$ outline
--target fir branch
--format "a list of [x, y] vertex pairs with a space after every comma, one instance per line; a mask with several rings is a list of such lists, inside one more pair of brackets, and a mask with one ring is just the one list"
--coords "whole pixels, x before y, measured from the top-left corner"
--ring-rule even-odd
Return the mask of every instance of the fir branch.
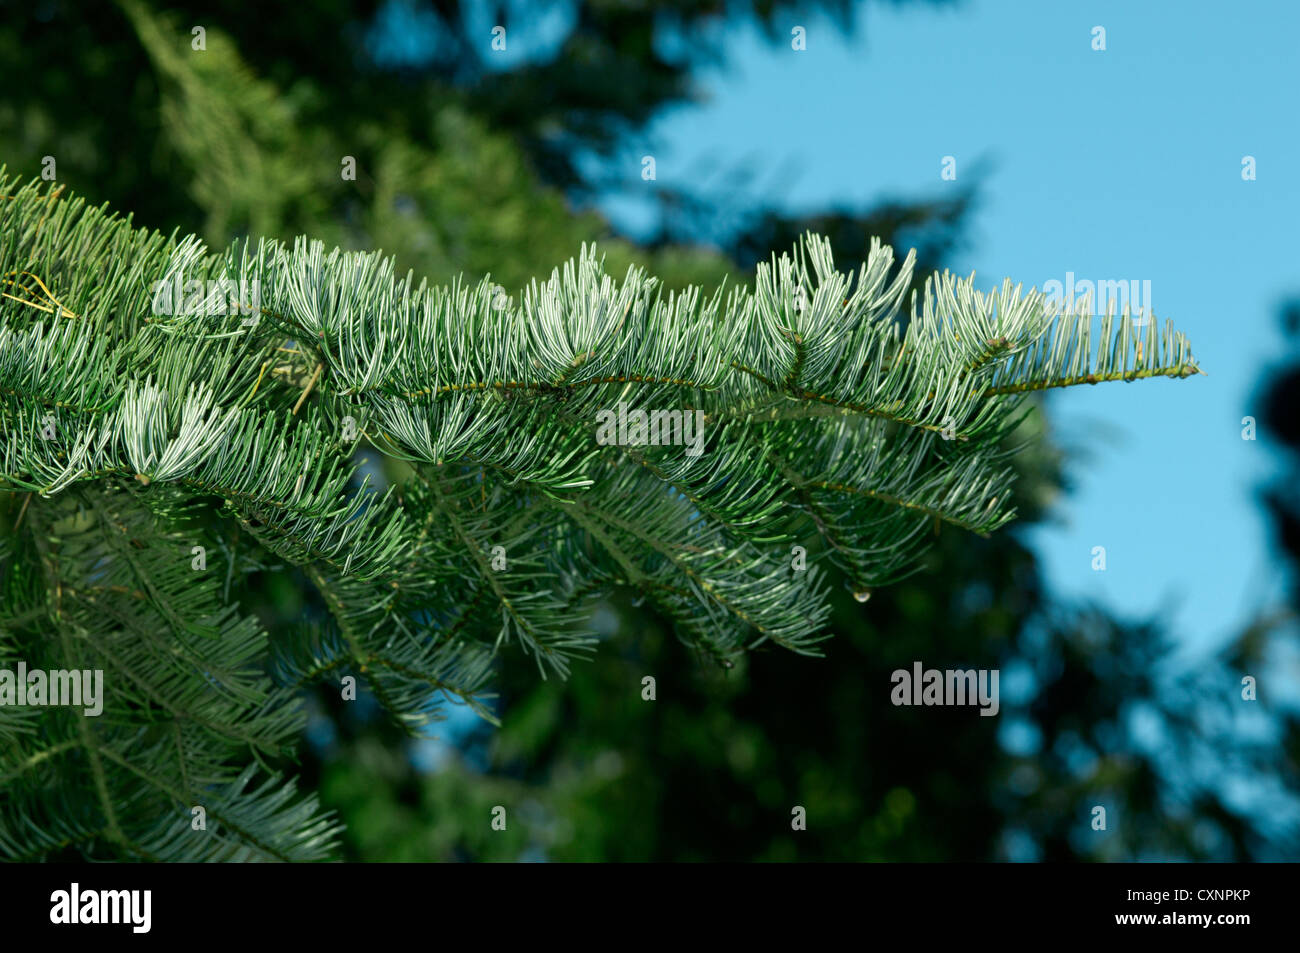
[[[413, 733], [439, 715], [439, 699], [463, 701], [491, 720], [484, 688], [511, 646], [523, 648], [546, 677], [593, 647], [587, 614], [623, 584], [648, 595], [685, 641], [724, 666], [764, 642], [817, 655], [831, 607], [819, 557], [842, 567], [859, 593], [916, 571], [938, 524], [987, 535], [1013, 519], [1010, 435], [1044, 389], [1199, 373], [1184, 336], [1125, 314], [1102, 316], [1097, 342], [1090, 314], [1052, 309], [1041, 294], [1004, 283], [988, 293], [949, 273], [929, 277], [903, 314], [915, 262], [874, 241], [856, 273], [836, 269], [828, 242], [814, 235], [757, 268], [752, 288], [671, 291], [636, 266], [616, 280], [593, 248], [507, 298], [487, 278], [430, 286], [379, 253], [333, 251], [309, 239], [243, 241], [213, 253], [196, 236], [157, 235], [73, 196], [0, 177], [0, 417], [0, 489], [24, 494], [24, 508], [0, 542], [0, 650], [52, 668], [100, 667], [113, 674], [108, 717], [0, 711], [0, 849], [7, 857], [49, 857], [66, 848], [97, 858], [315, 859], [329, 855], [338, 827], [270, 763], [288, 753], [304, 722], [296, 699], [304, 687], [355, 666], [391, 715]], [[298, 566], [325, 603], [296, 631], [267, 634], [234, 603], [246, 572]], [[202, 84], [134, 1], [125, 5], [167, 81], [172, 108], [206, 101]], [[231, 306], [160, 308], [153, 292], [180, 279], [259, 291]], [[615, 411], [669, 429], [598, 439], [598, 420]], [[403, 485], [356, 458], [361, 439], [414, 473]], [[187, 553], [215, 539], [226, 564], [212, 573], [191, 567]], [[211, 835], [189, 830], [181, 810], [204, 803], [215, 822]], [[789, 563], [793, 543], [810, 545], [806, 570]], [[684, 414], [702, 427], [687, 447]]]

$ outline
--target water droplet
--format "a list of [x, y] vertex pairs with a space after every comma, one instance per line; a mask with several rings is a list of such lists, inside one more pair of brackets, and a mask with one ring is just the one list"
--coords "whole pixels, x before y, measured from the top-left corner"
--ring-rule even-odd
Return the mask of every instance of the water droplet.
[[864, 587], [863, 589], [854, 591], [853, 596], [860, 603], [868, 601], [872, 594], [873, 590], [868, 587]]

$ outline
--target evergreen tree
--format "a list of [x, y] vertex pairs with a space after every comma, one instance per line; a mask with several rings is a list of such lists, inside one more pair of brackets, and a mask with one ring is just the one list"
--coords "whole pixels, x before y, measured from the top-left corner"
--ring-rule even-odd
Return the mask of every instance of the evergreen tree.
[[[318, 242], [241, 242], [213, 254], [194, 236], [164, 238], [55, 189], [0, 177], [0, 244], [4, 483], [14, 516], [3, 549], [2, 651], [34, 672], [104, 672], [103, 712], [0, 705], [3, 849], [8, 857], [317, 858], [330, 855], [338, 828], [284, 771], [301, 718], [296, 692], [321, 680], [347, 693], [359, 679], [398, 722], [415, 731], [435, 716], [438, 695], [480, 706], [495, 657], [520, 649], [550, 678], [593, 647], [589, 608], [613, 590], [633, 590], [673, 620], [679, 639], [723, 667], [763, 643], [817, 655], [829, 609], [821, 556], [846, 574], [858, 599], [914, 570], [939, 524], [988, 535], [1014, 518], [1005, 440], [1023, 416], [1027, 395], [1049, 388], [1197, 372], [1185, 338], [1149, 322], [1141, 349], [1130, 315], [1106, 315], [1095, 349], [1088, 304], [1071, 314], [1007, 282], [989, 295], [946, 273], [932, 278], [900, 319], [914, 264], [877, 242], [857, 272], [837, 272], [827, 243], [814, 235], [757, 269], [753, 288], [667, 291], [636, 266], [615, 281], [593, 249], [511, 295], [491, 280], [431, 287], [378, 253], [328, 251]], [[266, 633], [237, 603], [250, 574], [289, 570], [320, 593], [330, 619]], [[369, 488], [361, 446], [404, 462], [410, 478], [382, 493]]]

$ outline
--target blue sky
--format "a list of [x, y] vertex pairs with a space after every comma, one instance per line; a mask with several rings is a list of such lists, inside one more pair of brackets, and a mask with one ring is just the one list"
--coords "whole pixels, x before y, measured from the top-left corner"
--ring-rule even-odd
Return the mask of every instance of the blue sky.
[[[1069, 470], [1077, 488], [1054, 507], [1052, 523], [1026, 532], [1058, 594], [1096, 600], [1124, 615], [1164, 614], [1181, 644], [1195, 653], [1225, 640], [1246, 616], [1276, 603], [1284, 585], [1256, 491], [1278, 467], [1269, 443], [1243, 441], [1241, 418], [1253, 414], [1261, 371], [1286, 353], [1276, 314], [1285, 295], [1300, 293], [1300, 126], [1295, 117], [1300, 78], [1293, 41], [1300, 32], [1300, 3], [1190, 0], [1145, 3], [1057, 0], [969, 0], [954, 10], [868, 5], [853, 39], [819, 16], [793, 16], [776, 45], [743, 25], [725, 27], [726, 64], [700, 77], [708, 101], [668, 112], [618, 160], [640, 188], [640, 155], [656, 156], [658, 185], [691, 185], [706, 158], [728, 165], [749, 159], [780, 188], [765, 197], [784, 209], [810, 211], [836, 204], [863, 207], [886, 198], [928, 198], [967, 183], [964, 175], [986, 161], [981, 202], [969, 220], [968, 247], [952, 264], [986, 288], [1009, 276], [1027, 286], [1076, 279], [1150, 281], [1153, 310], [1188, 335], [1206, 377], [1114, 384], [1054, 394], [1048, 408], [1059, 442], [1078, 451]], [[615, 223], [634, 233], [645, 221], [634, 202], [611, 197], [602, 207]], [[807, 50], [790, 49], [789, 26], [806, 28]], [[957, 183], [939, 177], [944, 155], [956, 158]], [[1091, 569], [1093, 546], [1106, 547], [1107, 571]], [[1242, 178], [1244, 156], [1255, 157], [1257, 180]], [[1106, 51], [1092, 50], [1095, 26], [1105, 27]]]

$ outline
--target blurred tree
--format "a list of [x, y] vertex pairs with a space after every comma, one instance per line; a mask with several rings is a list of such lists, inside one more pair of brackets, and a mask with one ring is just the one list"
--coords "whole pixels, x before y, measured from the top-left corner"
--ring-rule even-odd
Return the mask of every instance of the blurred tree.
[[[1294, 568], [1300, 566], [1300, 360], [1295, 360], [1270, 376], [1263, 393], [1263, 412], [1261, 422], [1266, 432], [1283, 446], [1290, 477], [1268, 491], [1266, 499], [1276, 524], [1277, 540]], [[1300, 344], [1300, 297], [1286, 303], [1281, 310], [1281, 322], [1284, 330], [1295, 343]], [[1300, 573], [1295, 573], [1292, 582], [1296, 587], [1292, 595], [1293, 605], [1300, 606]]]
[[[669, 106], [698, 98], [695, 75], [702, 66], [725, 61], [727, 30], [746, 18], [757, 22], [773, 42], [789, 42], [791, 25], [825, 17], [834, 28], [851, 32], [858, 28], [863, 7], [852, 0], [739, 0], [673, 0], [651, 3], [563, 0], [484, 2], [392, 0], [332, 0], [312, 5], [310, 16], [294, 5], [262, 7], [251, 25], [247, 4], [232, 0], [172, 0], [164, 8], [175, 13], [185, 37], [195, 25], [239, 37], [239, 49], [254, 71], [285, 91], [311, 87], [318, 95], [299, 99], [307, 125], [347, 129], [377, 121], [393, 135], [434, 147], [428, 117], [451, 100], [487, 121], [493, 130], [511, 133], [543, 180], [566, 190], [588, 191], [596, 184], [576, 160], [586, 153], [609, 156], [621, 140]], [[4, 0], [0, 7], [11, 28], [5, 62], [29, 67], [29, 110], [47, 107], [60, 118], [57, 134], [49, 125], [32, 129], [31, 144], [44, 139], [66, 149], [70, 135], [83, 141], [83, 159], [111, 165], [111, 156], [93, 154], [102, 144], [149, 129], [143, 107], [153, 95], [152, 78], [122, 16], [109, 5], [87, 5], [66, 0]], [[133, 90], [127, 99], [102, 98], [103, 109], [85, 110], [78, 86], [48, 64], [67, 62], [75, 51], [95, 51], [93, 58], [78, 61], [78, 73]], [[952, 5], [956, 0], [887, 0], [887, 5]], [[122, 194], [103, 194], [120, 207], [145, 208]], [[167, 134], [155, 121], [149, 141], [156, 143]], [[130, 188], [130, 170], [121, 170], [113, 180]], [[504, 49], [494, 35], [497, 25], [506, 29]], [[137, 138], [141, 156], [152, 152]]]
[[[569, 216], [564, 202], [581, 202], [628, 181], [600, 161], [579, 163], [580, 157], [606, 158], [664, 107], [696, 98], [695, 73], [724, 58], [726, 30], [750, 16], [776, 41], [787, 42], [789, 18], [823, 15], [841, 30], [857, 30], [861, 6], [848, 0], [814, 2], [685, 0], [651, 4], [613, 2], [475, 3], [354, 0], [315, 4], [309, 17], [293, 6], [260, 9], [254, 25], [243, 2], [175, 0], [160, 18], [138, 3], [87, 5], [61, 0], [0, 0], [7, 31], [0, 37], [0, 64], [25, 82], [0, 100], [0, 152], [11, 169], [36, 171], [47, 154], [57, 158], [61, 183], [131, 211], [140, 225], [201, 233], [216, 245], [243, 234], [286, 237], [307, 232], [349, 247], [383, 247], [434, 280], [449, 272], [517, 267], [517, 273], [497, 275], [507, 286], [567, 258], [578, 241], [608, 238], [609, 227], [593, 215]], [[954, 244], [973, 192], [957, 199], [812, 216], [788, 215], [763, 206], [725, 209], [737, 224], [716, 242], [742, 270], [809, 229], [834, 224], [842, 257], [864, 257], [871, 235], [918, 247], [918, 275], [938, 265]], [[693, 209], [695, 216], [665, 216], [659, 237], [646, 245], [674, 261], [642, 261], [671, 284], [682, 253], [667, 247], [697, 242], [699, 217], [716, 216], [735, 195], [702, 197], [662, 182], [651, 194], [666, 207]], [[494, 54], [491, 29], [500, 22], [516, 45]], [[356, 159], [356, 181], [344, 183], [338, 172], [344, 155]], [[892, 5], [945, 5], [956, 0], [886, 0]], [[724, 273], [726, 264], [705, 255], [708, 273]], [[692, 268], [679, 281], [699, 280], [701, 269]], [[88, 108], [84, 90], [96, 89], [94, 108]], [[203, 28], [201, 56], [191, 32]], [[558, 191], [534, 189], [534, 176]], [[466, 137], [482, 137], [483, 152]]]

